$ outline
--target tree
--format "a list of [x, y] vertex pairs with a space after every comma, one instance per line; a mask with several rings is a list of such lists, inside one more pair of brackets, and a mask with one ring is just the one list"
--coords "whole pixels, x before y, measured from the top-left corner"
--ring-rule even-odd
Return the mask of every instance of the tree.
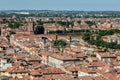
[[44, 27], [40, 25], [41, 26], [37, 26], [35, 32], [33, 33], [38, 34], [44, 34]]
[[53, 45], [59, 49], [59, 51], [61, 47], [62, 49], [63, 52], [63, 47], [67, 46], [67, 42], [66, 42], [62, 40], [55, 40], [53, 43]]
[[94, 25], [96, 25], [95, 22], [90, 21], [86, 21], [86, 22], [88, 25], [90, 27]]
[[8, 25], [8, 27], [12, 29], [19, 28], [20, 25], [21, 27], [21, 23], [19, 22], [13, 22], [15, 23], [9, 22]]
[[74, 24], [75, 23], [71, 22], [66, 21], [68, 22], [62, 21], [57, 21], [57, 22], [59, 25], [69, 27], [71, 25], [72, 28], [74, 25]]
[[10, 35], [15, 34], [17, 33], [13, 31], [10, 31]]
[[14, 28], [19, 28], [20, 24], [20, 22], [15, 22], [14, 24]]
[[89, 32], [86, 33], [82, 35], [83, 40], [88, 41], [90, 40], [91, 33]]
[[92, 57], [96, 57], [96, 55], [94, 53], [90, 55]]
[[54, 46], [61, 47], [63, 47], [67, 45], [67, 43], [65, 41], [61, 40], [55, 40], [54, 42]]
[[7, 58], [7, 59], [8, 64], [11, 60], [11, 58]]
[[81, 21], [77, 21], [77, 23], [81, 24]]
[[[110, 29], [112, 30], [101, 30], [97, 32], [92, 33], [94, 32], [91, 33], [89, 32], [84, 33], [82, 37], [84, 41], [88, 42], [90, 44], [103, 47], [107, 48], [116, 49], [120, 49], [120, 45], [118, 44], [116, 43], [118, 42], [109, 42], [111, 43], [103, 41], [101, 37], [104, 36], [108, 35], [112, 35], [116, 33], [120, 33], [120, 30], [114, 29]], [[97, 34], [98, 36], [99, 37], [95, 40], [92, 38], [91, 37], [92, 34]]]
[[37, 25], [43, 25], [43, 22], [39, 20], [37, 21]]
[[10, 21], [8, 24], [8, 25], [9, 28], [13, 29], [13, 25]]
[[9, 42], [10, 40], [10, 35], [7, 35], [6, 37]]
[[57, 30], [56, 32], [57, 34], [61, 34], [65, 31], [60, 30]]

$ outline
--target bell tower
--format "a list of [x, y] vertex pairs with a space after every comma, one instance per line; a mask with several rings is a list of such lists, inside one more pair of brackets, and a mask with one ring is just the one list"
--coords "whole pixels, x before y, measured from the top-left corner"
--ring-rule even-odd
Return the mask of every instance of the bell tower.
[[35, 22], [31, 21], [29, 22], [28, 23], [27, 30], [30, 34], [34, 34], [35, 28]]

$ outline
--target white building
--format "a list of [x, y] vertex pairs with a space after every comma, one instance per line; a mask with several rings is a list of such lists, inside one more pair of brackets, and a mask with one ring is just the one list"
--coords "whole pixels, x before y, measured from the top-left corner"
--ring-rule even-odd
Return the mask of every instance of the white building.
[[55, 53], [57, 54], [53, 54], [49, 56], [49, 65], [52, 66], [59, 68], [63, 70], [65, 68], [61, 65], [63, 64], [66, 63], [73, 63], [80, 62], [80, 59], [72, 56], [68, 56], [64, 55], [66, 53]]
[[5, 70], [10, 67], [12, 67], [12, 63], [8, 63], [7, 60], [8, 59], [1, 59], [0, 64], [0, 70]]

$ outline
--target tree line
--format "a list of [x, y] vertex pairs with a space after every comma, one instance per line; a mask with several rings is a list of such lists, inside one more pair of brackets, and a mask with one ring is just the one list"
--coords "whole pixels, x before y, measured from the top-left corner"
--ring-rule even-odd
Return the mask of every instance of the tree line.
[[[100, 47], [101, 46], [102, 47], [114, 49], [120, 49], [120, 44], [117, 44], [117, 42], [109, 42], [111, 43], [103, 41], [101, 37], [104, 36], [108, 35], [112, 35], [116, 33], [120, 33], [120, 30], [116, 29], [112, 29], [110, 30], [102, 30], [94, 32], [87, 32], [82, 35], [83, 40], [87, 42], [92, 45], [95, 45]], [[91, 34], [96, 34], [96, 40], [91, 37], [93, 35]]]

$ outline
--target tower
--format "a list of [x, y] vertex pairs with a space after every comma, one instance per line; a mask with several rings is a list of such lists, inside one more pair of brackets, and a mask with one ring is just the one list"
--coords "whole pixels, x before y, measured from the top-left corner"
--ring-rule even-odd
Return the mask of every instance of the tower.
[[7, 31], [7, 26], [3, 24], [1, 28], [1, 36], [4, 37], [8, 35], [9, 33], [9, 31]]
[[35, 22], [28, 22], [28, 24], [27, 29], [30, 34], [34, 34], [35, 28]]

